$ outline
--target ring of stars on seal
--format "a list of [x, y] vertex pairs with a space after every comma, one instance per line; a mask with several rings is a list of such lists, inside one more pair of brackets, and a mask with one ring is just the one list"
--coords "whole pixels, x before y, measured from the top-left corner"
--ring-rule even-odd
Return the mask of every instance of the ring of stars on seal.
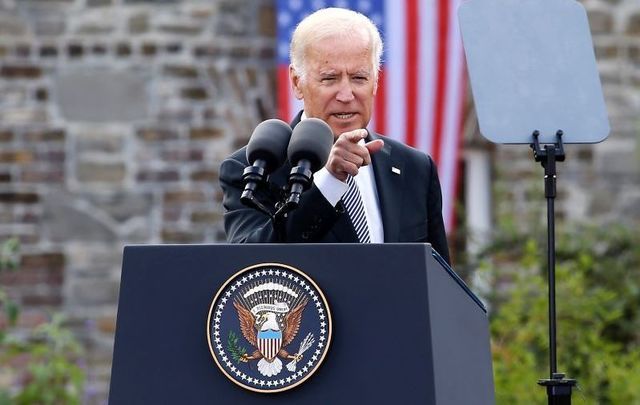
[[207, 321], [207, 336], [210, 352], [215, 362], [224, 375], [236, 384], [248, 390], [265, 393], [281, 392], [297, 386], [306, 381], [321, 365], [329, 349], [332, 333], [332, 326], [330, 310], [323, 293], [312, 279], [300, 270], [287, 265], [275, 263], [264, 263], [251, 266], [241, 270], [227, 280], [217, 292], [211, 304]]

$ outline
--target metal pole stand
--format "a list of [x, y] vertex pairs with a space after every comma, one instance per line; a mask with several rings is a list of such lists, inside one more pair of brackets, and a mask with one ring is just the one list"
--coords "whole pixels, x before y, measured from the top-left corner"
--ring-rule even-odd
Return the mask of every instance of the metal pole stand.
[[555, 227], [554, 202], [556, 195], [556, 162], [566, 160], [562, 140], [563, 131], [559, 130], [556, 134], [557, 143], [544, 145], [544, 149], [540, 148], [539, 137], [539, 131], [535, 130], [533, 134], [533, 143], [530, 145], [534, 152], [535, 161], [541, 163], [545, 170], [545, 196], [547, 203], [548, 243], [547, 249], [548, 255], [548, 288], [550, 367], [550, 379], [539, 379], [537, 384], [547, 387], [548, 405], [571, 405], [572, 388], [578, 383], [575, 379], [565, 379], [565, 373], [557, 373], [556, 338], [556, 314], [555, 291]]

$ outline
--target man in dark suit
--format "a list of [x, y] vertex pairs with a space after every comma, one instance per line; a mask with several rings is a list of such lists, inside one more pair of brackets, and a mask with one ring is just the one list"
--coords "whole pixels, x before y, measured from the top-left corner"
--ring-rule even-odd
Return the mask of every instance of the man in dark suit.
[[[224, 193], [225, 225], [228, 241], [233, 243], [276, 242], [284, 238], [284, 242], [429, 242], [449, 263], [449, 254], [441, 210], [441, 191], [435, 164], [430, 157], [397, 141], [385, 138], [366, 129], [371, 117], [382, 51], [382, 42], [375, 26], [366, 16], [349, 10], [329, 8], [317, 11], [303, 20], [294, 31], [291, 46], [290, 80], [297, 98], [303, 100], [304, 108], [295, 119], [292, 126], [309, 117], [321, 118], [331, 127], [335, 140], [325, 167], [315, 173], [311, 188], [303, 193], [298, 209], [288, 214], [278, 235], [268, 216], [241, 204], [240, 197], [243, 189], [242, 172], [248, 164], [244, 147], [221, 163], [220, 180]], [[267, 205], [273, 206], [283, 198], [291, 166], [287, 164], [270, 175], [270, 183], [258, 189], [255, 196]]]

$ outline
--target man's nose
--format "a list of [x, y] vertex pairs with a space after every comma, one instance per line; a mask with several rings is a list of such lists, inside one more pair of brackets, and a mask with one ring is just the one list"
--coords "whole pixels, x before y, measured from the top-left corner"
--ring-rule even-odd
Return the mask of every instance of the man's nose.
[[354, 94], [351, 85], [348, 80], [343, 80], [340, 82], [340, 86], [336, 95], [336, 100], [345, 103], [351, 102], [354, 98]]

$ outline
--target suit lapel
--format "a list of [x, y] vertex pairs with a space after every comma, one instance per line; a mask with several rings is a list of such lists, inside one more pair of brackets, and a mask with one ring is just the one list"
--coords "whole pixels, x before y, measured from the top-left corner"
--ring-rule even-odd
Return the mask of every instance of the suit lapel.
[[[348, 243], [357, 243], [358, 241], [357, 235], [348, 215], [345, 211], [339, 218], [331, 229], [330, 234], [333, 235], [334, 240], [329, 239], [330, 242]], [[293, 129], [301, 120], [303, 111], [301, 110], [293, 119], [290, 125]], [[286, 174], [287, 176], [291, 168], [287, 163], [288, 168]], [[286, 183], [286, 176], [285, 178], [285, 185]]]
[[[402, 205], [402, 199], [404, 179], [402, 174], [403, 168], [403, 162], [394, 160], [391, 143], [385, 142], [384, 148], [372, 156], [372, 163], [380, 206], [381, 215], [384, 231], [384, 242], [397, 241], [399, 238], [399, 215]], [[370, 131], [370, 140], [381, 139], [385, 139]]]

